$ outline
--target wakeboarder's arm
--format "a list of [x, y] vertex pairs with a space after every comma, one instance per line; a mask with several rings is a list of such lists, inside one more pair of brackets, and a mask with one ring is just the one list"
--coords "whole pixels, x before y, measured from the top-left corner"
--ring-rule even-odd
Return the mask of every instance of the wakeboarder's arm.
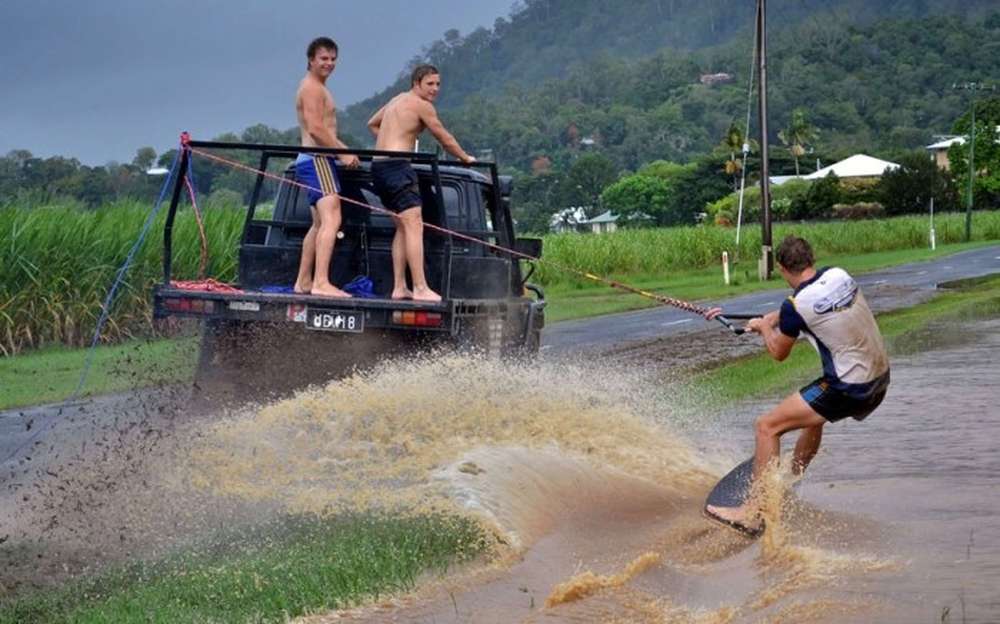
[[454, 137], [443, 125], [437, 115], [435, 108], [428, 102], [424, 102], [419, 105], [418, 111], [421, 120], [425, 126], [438, 141], [441, 145], [443, 149], [465, 163], [470, 163], [475, 162], [475, 158], [465, 152]]
[[779, 362], [784, 361], [790, 353], [797, 339], [786, 335], [778, 329], [779, 311], [774, 311], [761, 318], [750, 320], [746, 326], [747, 330], [761, 335], [764, 340], [765, 346], [770, 355]]

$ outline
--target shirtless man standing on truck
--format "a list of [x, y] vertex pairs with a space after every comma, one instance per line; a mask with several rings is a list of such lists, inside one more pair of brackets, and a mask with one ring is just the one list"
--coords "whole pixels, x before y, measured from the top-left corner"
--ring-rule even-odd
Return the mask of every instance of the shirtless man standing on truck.
[[[442, 298], [427, 285], [424, 269], [422, 205], [418, 180], [409, 160], [405, 158], [376, 158], [372, 164], [373, 182], [385, 208], [397, 214], [396, 223], [397, 228], [392, 245], [394, 284], [391, 298], [437, 302]], [[376, 138], [376, 150], [414, 152], [418, 135], [425, 129], [429, 130], [446, 151], [465, 163], [475, 162], [474, 158], [465, 152], [440, 121], [433, 104], [440, 89], [440, 72], [432, 65], [420, 65], [413, 70], [411, 77], [411, 89], [396, 96], [374, 114], [367, 125]], [[405, 275], [406, 266], [409, 266], [413, 289], [407, 289]]]
[[[337, 233], [341, 223], [340, 185], [336, 170], [336, 160], [329, 156], [300, 153], [295, 164], [297, 181], [309, 187], [308, 194], [313, 220], [312, 224], [303, 241], [299, 270], [294, 289], [298, 293], [337, 297], [351, 297], [329, 281], [329, 270]], [[333, 72], [337, 61], [338, 48], [334, 40], [321, 36], [310, 43], [307, 50], [307, 73], [301, 82], [296, 95], [296, 111], [301, 133], [301, 145], [305, 147], [326, 147], [346, 149], [347, 147], [337, 136], [335, 105], [332, 95], [326, 86], [326, 81]], [[353, 168], [359, 165], [358, 156], [350, 154], [341, 154], [336, 157], [344, 166]]]

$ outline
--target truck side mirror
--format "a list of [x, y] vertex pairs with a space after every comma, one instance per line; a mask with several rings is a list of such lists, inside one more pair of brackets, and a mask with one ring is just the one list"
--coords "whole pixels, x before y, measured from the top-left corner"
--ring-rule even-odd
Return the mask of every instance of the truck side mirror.
[[515, 241], [515, 249], [518, 253], [537, 258], [541, 257], [542, 252], [543, 242], [541, 238], [517, 238]]

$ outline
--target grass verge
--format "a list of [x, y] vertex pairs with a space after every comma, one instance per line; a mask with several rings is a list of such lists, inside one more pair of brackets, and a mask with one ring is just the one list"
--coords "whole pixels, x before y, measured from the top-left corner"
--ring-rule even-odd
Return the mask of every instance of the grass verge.
[[285, 622], [290, 618], [354, 605], [366, 599], [412, 589], [420, 576], [428, 572], [443, 573], [451, 566], [488, 553], [492, 538], [471, 519], [444, 515], [390, 516], [380, 515], [350, 515], [327, 520], [297, 517], [244, 534], [228, 534], [222, 544], [206, 544], [155, 562], [136, 563], [56, 588], [20, 596], [0, 602], [0, 624], [24, 624], [48, 622], [89, 623], [145, 622], [170, 624], [205, 623]]
[[[778, 363], [765, 353], [740, 359], [694, 376], [691, 383], [707, 397], [716, 408], [751, 397], [787, 392], [815, 378], [820, 367], [818, 355], [806, 344], [799, 344], [784, 362]], [[878, 323], [892, 353], [906, 350], [906, 342], [924, 332], [929, 325], [936, 321], [969, 319], [1000, 315], [1000, 274], [958, 283], [923, 304], [878, 315]]]
[[[198, 351], [196, 338], [179, 339], [135, 340], [118, 345], [97, 347], [94, 351], [90, 369], [81, 393], [82, 396], [106, 394], [145, 387], [191, 381]], [[74, 349], [62, 347], [51, 347], [46, 349], [0, 359], [0, 410], [61, 401], [73, 395], [85, 366], [90, 349]]]
[[[721, 267], [672, 271], [658, 275], [618, 275], [610, 278], [653, 292], [691, 301], [727, 298], [755, 291], [784, 288], [785, 284], [776, 273], [770, 281], [764, 282], [757, 279], [755, 261], [745, 260], [732, 271], [731, 286], [726, 286], [723, 282]], [[553, 322], [647, 308], [661, 304], [636, 295], [613, 289], [604, 284], [590, 283], [562, 283], [546, 289], [546, 322]], [[908, 249], [862, 254], [834, 255], [819, 257], [819, 265], [837, 265], [855, 275], [905, 263], [924, 261], [994, 243], [994, 241], [939, 246], [934, 252], [929, 249]]]

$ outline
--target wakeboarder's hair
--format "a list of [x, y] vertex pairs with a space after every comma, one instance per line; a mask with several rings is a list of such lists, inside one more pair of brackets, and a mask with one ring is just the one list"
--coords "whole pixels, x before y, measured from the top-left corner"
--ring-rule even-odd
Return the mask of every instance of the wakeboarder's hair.
[[788, 271], [796, 274], [801, 272], [814, 264], [814, 253], [808, 241], [803, 238], [792, 235], [787, 235], [779, 246], [776, 253], [776, 259], [778, 263]]

